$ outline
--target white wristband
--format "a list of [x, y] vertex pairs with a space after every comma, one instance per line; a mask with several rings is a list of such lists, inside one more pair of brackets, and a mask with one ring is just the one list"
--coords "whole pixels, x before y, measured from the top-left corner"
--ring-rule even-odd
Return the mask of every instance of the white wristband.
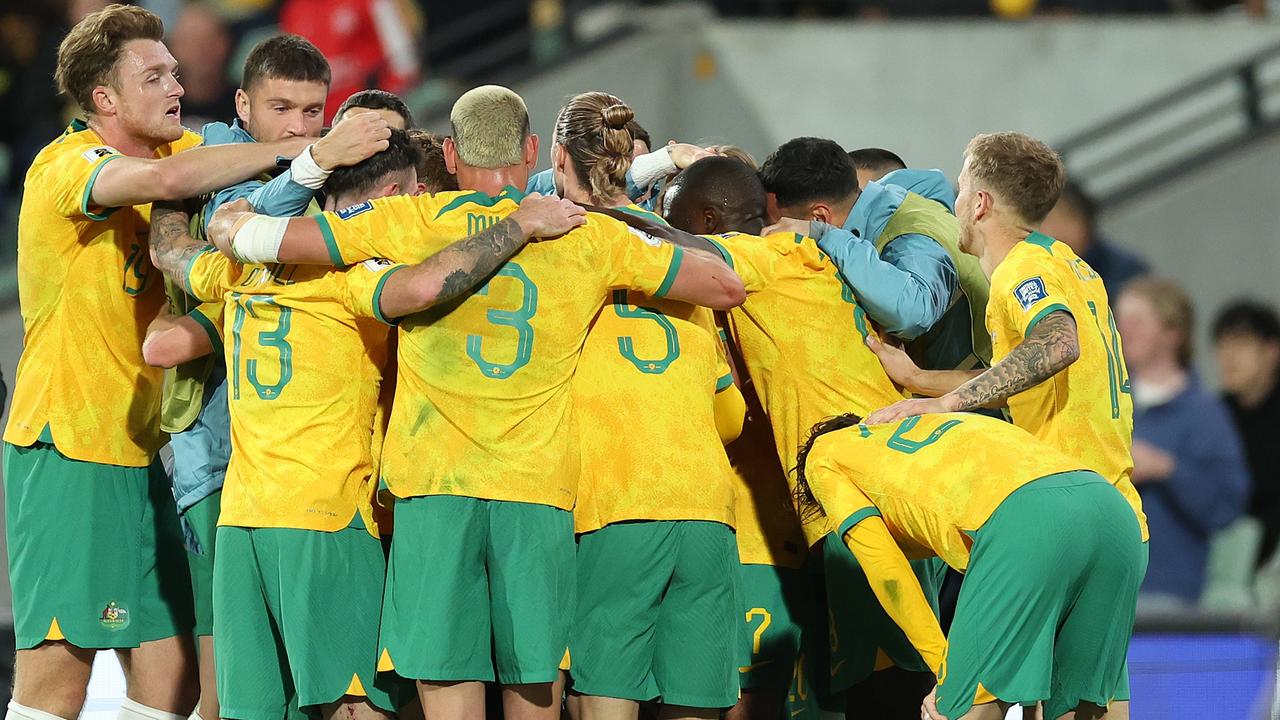
[[640, 188], [646, 188], [655, 182], [664, 178], [678, 169], [671, 158], [669, 148], [664, 146], [658, 150], [636, 157], [632, 163], [631, 169], [632, 179], [635, 185]]
[[312, 156], [312, 149], [315, 145], [309, 145], [291, 162], [290, 171], [292, 181], [309, 189], [319, 190], [332, 172], [320, 168]]
[[241, 225], [231, 238], [231, 248], [233, 253], [242, 263], [257, 264], [278, 262], [278, 255], [290, 218], [279, 218], [260, 215], [253, 215]]

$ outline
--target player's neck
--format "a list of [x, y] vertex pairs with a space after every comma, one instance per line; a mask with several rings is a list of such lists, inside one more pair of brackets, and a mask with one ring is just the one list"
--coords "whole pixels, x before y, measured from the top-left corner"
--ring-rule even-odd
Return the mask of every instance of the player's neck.
[[980, 259], [980, 264], [986, 276], [990, 278], [996, 268], [1002, 263], [1012, 250], [1031, 233], [1026, 229], [1016, 226], [998, 226], [985, 231], [980, 230], [983, 234], [983, 253]]
[[512, 186], [522, 191], [527, 183], [527, 170], [524, 179], [519, 178], [520, 171], [524, 170], [523, 166], [508, 166], [499, 168], [488, 169], [482, 168], [459, 168], [458, 179], [460, 188], [482, 192], [492, 196], [500, 194], [505, 187]]
[[148, 158], [154, 157], [156, 150], [160, 145], [154, 144], [150, 141], [137, 138], [127, 132], [116, 118], [92, 115], [87, 118], [87, 125], [103, 140], [104, 144], [111, 146], [123, 154], [128, 156]]

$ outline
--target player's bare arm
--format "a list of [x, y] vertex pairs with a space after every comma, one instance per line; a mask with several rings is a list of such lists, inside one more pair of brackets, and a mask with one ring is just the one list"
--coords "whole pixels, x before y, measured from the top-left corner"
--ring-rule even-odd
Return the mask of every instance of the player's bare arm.
[[385, 317], [402, 317], [454, 299], [473, 289], [516, 253], [531, 239], [537, 237], [557, 237], [585, 222], [585, 210], [569, 201], [550, 196], [532, 194], [525, 198], [517, 210], [490, 228], [456, 242], [423, 262], [389, 276], [380, 298], [380, 309]]
[[153, 265], [178, 282], [183, 288], [188, 287], [187, 279], [185, 274], [192, 258], [206, 249], [209, 245], [192, 237], [189, 232], [189, 215], [182, 203], [158, 202], [153, 205], [152, 210], [149, 245]]
[[200, 324], [188, 316], [174, 316], [166, 306], [148, 326], [142, 348], [144, 362], [154, 367], [171, 368], [177, 365], [209, 354], [214, 349], [208, 334]]
[[1042, 383], [1076, 361], [1080, 353], [1076, 322], [1067, 311], [1054, 311], [1039, 321], [1022, 343], [992, 367], [958, 388], [939, 397], [906, 400], [874, 412], [865, 420], [869, 424], [887, 423], [910, 416], [940, 412], [958, 412], [1003, 404], [1010, 397]]
[[926, 397], [937, 397], [953, 391], [982, 374], [983, 370], [924, 370], [918, 367], [908, 354], [900, 347], [870, 335], [865, 342], [877, 357], [891, 380], [911, 393]]
[[697, 250], [718, 256], [718, 251], [710, 241], [703, 237], [642, 217], [613, 208], [608, 208], [596, 206], [587, 206], [588, 211], [607, 215], [649, 235], [662, 239], [684, 248]]

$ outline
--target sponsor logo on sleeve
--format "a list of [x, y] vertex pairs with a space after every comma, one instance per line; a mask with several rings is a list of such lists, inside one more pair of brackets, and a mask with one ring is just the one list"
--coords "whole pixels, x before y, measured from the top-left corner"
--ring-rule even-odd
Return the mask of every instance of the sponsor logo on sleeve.
[[97, 146], [90, 148], [82, 153], [82, 157], [88, 162], [92, 164], [107, 156], [119, 154], [117, 150], [109, 146]]
[[366, 201], [361, 203], [344, 208], [337, 211], [337, 216], [343, 220], [348, 220], [356, 216], [374, 209], [371, 201]]
[[652, 246], [656, 247], [661, 245], [661, 240], [643, 231], [632, 227], [628, 227], [629, 231], [644, 242]]
[[1016, 299], [1024, 310], [1028, 310], [1036, 303], [1048, 297], [1045, 285], [1041, 277], [1035, 277], [1024, 281], [1015, 288], [1014, 293]]

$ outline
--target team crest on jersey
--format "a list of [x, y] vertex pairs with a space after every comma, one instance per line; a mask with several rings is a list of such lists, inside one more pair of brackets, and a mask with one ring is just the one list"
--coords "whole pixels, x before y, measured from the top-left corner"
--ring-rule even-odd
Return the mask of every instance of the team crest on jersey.
[[346, 220], [366, 212], [370, 211], [374, 208], [369, 200], [361, 203], [338, 210], [337, 214], [341, 219]]
[[1034, 304], [1047, 297], [1047, 291], [1044, 283], [1041, 277], [1035, 277], [1024, 281], [1015, 288], [1014, 294], [1024, 311], [1030, 309]]
[[115, 631], [121, 630], [127, 627], [130, 622], [130, 614], [127, 609], [119, 605], [114, 600], [108, 602], [102, 611], [99, 619], [102, 626], [108, 630]]
[[632, 227], [628, 227], [631, 233], [635, 235], [649, 245], [656, 247], [661, 245], [661, 241], [657, 238], [641, 230]]
[[119, 154], [117, 150], [109, 146], [95, 146], [83, 152], [82, 155], [90, 164], [95, 163], [102, 158], [112, 155]]

